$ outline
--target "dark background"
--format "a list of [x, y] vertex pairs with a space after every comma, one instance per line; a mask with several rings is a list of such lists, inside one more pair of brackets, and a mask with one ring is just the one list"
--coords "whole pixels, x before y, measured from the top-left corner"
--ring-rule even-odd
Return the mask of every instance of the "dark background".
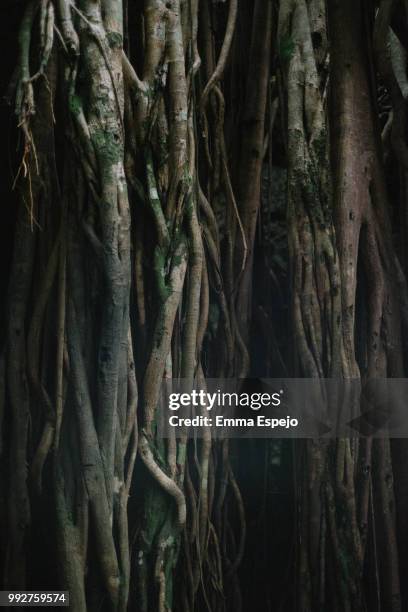
[[17, 30], [25, 4], [23, 0], [3, 0], [0, 5], [0, 56], [1, 60], [0, 81], [0, 136], [1, 140], [0, 155], [1, 178], [0, 183], [0, 204], [1, 208], [0, 223], [0, 243], [2, 253], [0, 259], [0, 290], [2, 323], [1, 330], [3, 334], [4, 308], [4, 302], [8, 281], [8, 272], [10, 268], [10, 262], [13, 239], [13, 231], [15, 216], [16, 194], [12, 192], [13, 177], [16, 171], [16, 165], [18, 141], [15, 126], [13, 111], [6, 99], [7, 89], [16, 63], [17, 51]]

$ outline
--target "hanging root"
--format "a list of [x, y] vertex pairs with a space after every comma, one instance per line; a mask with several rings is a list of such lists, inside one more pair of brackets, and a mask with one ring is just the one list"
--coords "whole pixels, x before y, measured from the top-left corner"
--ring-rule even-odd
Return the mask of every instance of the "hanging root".
[[184, 494], [174, 481], [164, 473], [155, 461], [146, 436], [143, 432], [141, 432], [139, 442], [139, 453], [145, 465], [149, 472], [162, 489], [170, 495], [174, 499], [176, 506], [178, 523], [179, 527], [183, 527], [186, 521], [186, 503]]

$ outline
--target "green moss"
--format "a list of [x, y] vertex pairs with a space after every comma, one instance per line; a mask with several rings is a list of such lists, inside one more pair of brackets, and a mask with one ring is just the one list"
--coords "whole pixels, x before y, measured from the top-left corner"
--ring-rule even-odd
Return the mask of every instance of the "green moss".
[[69, 108], [71, 113], [75, 115], [77, 115], [81, 112], [82, 108], [82, 102], [80, 97], [75, 94], [73, 94], [69, 99]]
[[293, 40], [290, 36], [283, 36], [280, 41], [279, 48], [279, 56], [281, 60], [285, 62], [289, 61], [292, 57], [296, 46]]
[[319, 162], [327, 162], [327, 132], [325, 128], [321, 128], [319, 132], [318, 136], [314, 137], [312, 143], [312, 148], [314, 153], [316, 157]]
[[175, 268], [176, 268], [181, 265], [181, 264], [183, 260], [186, 256], [186, 254], [184, 251], [182, 254], [174, 255], [173, 259], [172, 260], [172, 267]]
[[122, 35], [118, 32], [113, 31], [109, 31], [106, 35], [109, 45], [112, 49], [117, 48], [121, 49], [123, 45], [123, 39]]
[[115, 130], [101, 129], [100, 128], [94, 130], [91, 135], [91, 139], [98, 156], [103, 158], [104, 161], [112, 165], [118, 163], [122, 158], [122, 152], [123, 148], [122, 144], [122, 140], [120, 136]]
[[159, 245], [155, 247], [154, 254], [154, 267], [159, 296], [162, 302], [166, 301], [169, 296], [171, 291], [166, 282], [166, 257]]

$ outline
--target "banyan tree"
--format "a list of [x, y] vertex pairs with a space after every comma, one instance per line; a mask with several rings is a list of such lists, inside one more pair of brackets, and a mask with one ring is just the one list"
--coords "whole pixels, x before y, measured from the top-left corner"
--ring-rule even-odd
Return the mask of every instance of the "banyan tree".
[[407, 96], [408, 7], [402, 0], [4, 0], [1, 10], [3, 103], [2, 110], [2, 283], [3, 293], [0, 365], [0, 570], [3, 590], [69, 590], [72, 611], [211, 612], [261, 610], [357, 612], [363, 610], [401, 611], [407, 609], [408, 529], [408, 444], [388, 437], [287, 440], [216, 440], [209, 431], [199, 440], [188, 432], [164, 439], [156, 433], [163, 380], [182, 379], [205, 388], [207, 380], [253, 377], [355, 380], [405, 378], [407, 371], [408, 293], [407, 283], [408, 187]]

